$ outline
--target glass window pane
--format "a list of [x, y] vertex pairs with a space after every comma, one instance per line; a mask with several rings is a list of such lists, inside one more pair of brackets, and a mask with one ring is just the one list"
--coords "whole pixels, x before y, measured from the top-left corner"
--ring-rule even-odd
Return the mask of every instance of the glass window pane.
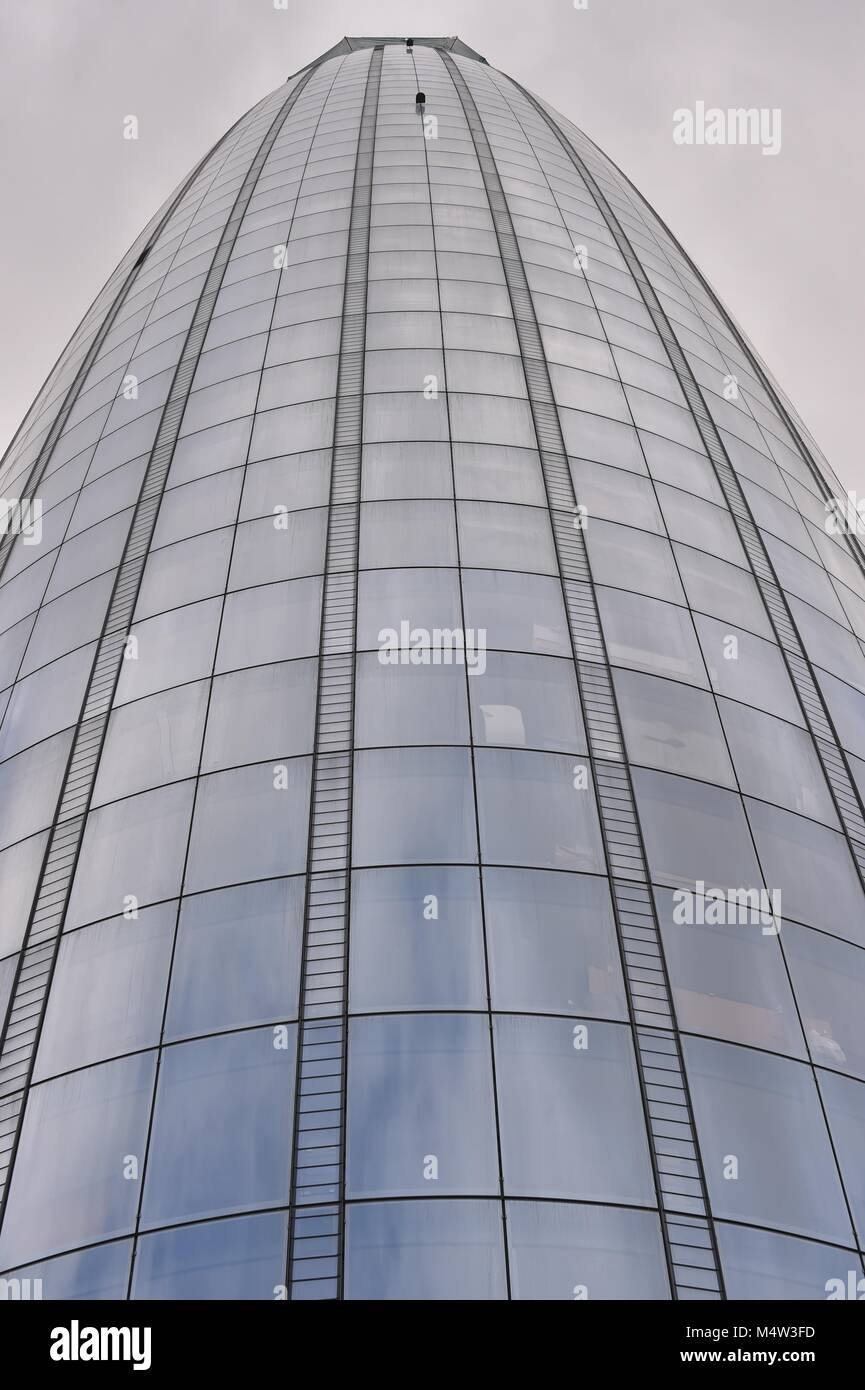
[[584, 760], [577, 763], [567, 756], [478, 748], [476, 755], [477, 792], [483, 862], [600, 872], [605, 867], [590, 769]]
[[765, 932], [760, 922], [751, 919], [718, 923], [704, 921], [711, 900], [702, 903], [702, 920], [694, 912], [682, 913], [682, 900], [668, 890], [655, 889], [655, 899], [680, 1028], [805, 1058], [806, 1054], [778, 938], [767, 912]]
[[132, 1247], [132, 1241], [120, 1241], [88, 1248], [36, 1264], [18, 1268], [13, 1276], [21, 1281], [30, 1280], [31, 1298], [35, 1296], [35, 1281], [41, 1280], [41, 1299], [55, 1301], [80, 1300], [126, 1300], [128, 1273]]
[[223, 1035], [170, 1047], [163, 1053], [144, 1188], [142, 1222], [148, 1226], [286, 1203], [288, 1197], [290, 1141], [295, 1070], [295, 1025]]
[[653, 1213], [570, 1203], [511, 1201], [506, 1205], [512, 1298], [522, 1300], [569, 1300], [586, 1298], [593, 1300], [663, 1300], [669, 1298], [669, 1284], [659, 1218]]
[[680, 683], [632, 671], [617, 670], [613, 673], [615, 690], [629, 759], [634, 763], [657, 767], [667, 772], [684, 774], [725, 786], [736, 785], [714, 699], [711, 695]]
[[34, 1076], [36, 1080], [159, 1043], [177, 910], [174, 902], [142, 910], [136, 919], [117, 918], [64, 935], [61, 942], [40, 1037]]
[[651, 673], [702, 686], [708, 685], [700, 651], [690, 616], [685, 609], [637, 594], [598, 587], [597, 596], [609, 657], [612, 664], [646, 670]]
[[165, 1029], [168, 1039], [285, 1020], [297, 1016], [301, 939], [304, 899], [304, 880], [300, 877], [252, 884], [184, 899], [180, 914]]
[[852, 1073], [865, 1080], [865, 1010], [861, 1007], [865, 993], [865, 952], [831, 936], [788, 923], [784, 926], [782, 943], [791, 974], [808, 1046], [813, 1061], [821, 1066]]
[[483, 881], [492, 1007], [503, 1010], [625, 1019], [627, 1014], [617, 942], [608, 887], [604, 879], [534, 870], [483, 869]]
[[477, 745], [505, 745], [563, 752], [585, 752], [587, 746], [574, 670], [571, 662], [551, 658], [494, 652], [487, 654], [485, 670], [473, 672], [468, 684], [472, 705], [473, 738]]
[[431, 1014], [354, 1018], [349, 1031], [347, 1147], [347, 1193], [351, 1197], [441, 1194], [494, 1194], [499, 1189], [488, 1021], [484, 1017], [466, 1014]]
[[255, 762], [266, 757], [287, 758], [312, 752], [317, 688], [317, 661], [302, 660], [254, 667], [217, 677], [213, 681], [202, 764], [204, 772]]
[[210, 774], [200, 781], [191, 835], [185, 889], [190, 892], [267, 877], [303, 872], [306, 862], [311, 766], [309, 758], [291, 758], [282, 763], [259, 763], [228, 772]]
[[179, 892], [194, 790], [192, 781], [168, 786], [101, 807], [88, 815], [65, 921], [65, 929], [119, 914], [130, 906], [128, 899], [134, 898], [139, 907], [176, 896]]
[[746, 799], [746, 806], [767, 884], [780, 893], [782, 915], [825, 930], [861, 945], [865, 944], [865, 898], [845, 839], [835, 832], [814, 822], [764, 803]]
[[750, 889], [764, 887], [740, 798], [732, 792], [680, 777], [635, 767], [632, 778], [652, 879], [692, 889], [699, 879], [710, 887]]
[[540, 576], [522, 575], [501, 571], [466, 570], [462, 572], [466, 626], [477, 632], [485, 632], [487, 649], [514, 650], [571, 657], [572, 652], [560, 581]]
[[844, 1185], [851, 1208], [860, 1246], [865, 1246], [865, 1085], [853, 1079], [820, 1071], [818, 1075], [820, 1092], [827, 1112], [829, 1126]]
[[384, 629], [392, 629], [399, 634], [403, 622], [408, 620], [410, 627], [422, 628], [430, 632], [437, 628], [452, 631], [462, 626], [459, 581], [456, 571], [418, 568], [414, 569], [382, 569], [362, 571], [358, 578], [357, 646], [359, 650], [378, 650], [386, 638], [380, 635]]
[[241, 523], [237, 528], [228, 586], [232, 590], [280, 581], [297, 579], [322, 573], [324, 566], [326, 527], [326, 510], [322, 507], [289, 512]]
[[538, 456], [536, 451], [475, 443], [456, 443], [452, 446], [456, 493], [459, 498], [482, 498], [494, 501], [518, 503], [546, 507], [546, 495]]
[[282, 1213], [265, 1213], [249, 1217], [204, 1223], [142, 1236], [137, 1249], [132, 1298], [140, 1300], [274, 1300], [274, 1288], [284, 1284], [288, 1218]]
[[557, 574], [557, 565], [548, 512], [542, 508], [516, 506], [493, 502], [462, 501], [457, 503], [461, 563], [467, 566], [529, 571], [537, 573]]
[[685, 600], [669, 541], [665, 538], [592, 517], [584, 530], [593, 577], [596, 584], [632, 589], [651, 597], [682, 604]]
[[[811, 1067], [748, 1048], [687, 1036], [683, 1040], [688, 1077], [712, 1207], [716, 1217], [769, 1225], [792, 1233], [852, 1244], [852, 1234]], [[736, 1181], [727, 1179], [732, 1159], [736, 1159]]]
[[0, 900], [5, 905], [0, 921], [0, 959], [18, 950], [23, 940], [47, 841], [47, 832], [21, 841], [0, 853]]
[[673, 548], [690, 607], [721, 620], [734, 624], [769, 640], [773, 640], [773, 632], [755, 580], [738, 567], [686, 545], [676, 544]]
[[353, 1204], [347, 1209], [345, 1295], [346, 1299], [381, 1300], [495, 1300], [507, 1298], [500, 1206], [498, 1202], [443, 1199], [434, 1201], [402, 1201]]
[[505, 1189], [507, 1193], [650, 1205], [654, 1200], [654, 1188], [629, 1030], [617, 1024], [499, 1015], [494, 1018], [496, 1069]]
[[112, 711], [100, 758], [93, 798], [94, 806], [196, 774], [207, 703], [207, 682], [181, 686], [135, 701]]
[[[459, 657], [459, 664], [408, 664], [413, 650], [408, 644], [399, 650], [365, 654], [358, 656], [355, 698], [355, 743], [357, 747], [409, 744], [459, 744], [469, 742], [466, 690], [466, 674], [463, 649], [415, 651], [414, 655], [427, 656], [432, 661], [445, 655]], [[392, 658], [400, 664], [384, 664], [384, 658]]]
[[129, 1232], [134, 1225], [141, 1183], [125, 1178], [127, 1156], [134, 1156], [143, 1167], [155, 1063], [153, 1053], [144, 1053], [67, 1075], [32, 1088], [29, 1094], [0, 1237], [0, 1268], [7, 1268], [66, 1249]]
[[223, 600], [216, 598], [176, 609], [136, 625], [133, 634], [138, 646], [130, 649], [130, 657], [123, 661], [115, 698], [116, 705], [140, 698], [166, 688], [197, 680], [210, 674]]
[[800, 726], [805, 722], [779, 649], [774, 645], [733, 626], [695, 615], [694, 620], [711, 682], [716, 693], [757, 707]]
[[734, 1300], [763, 1301], [826, 1300], [832, 1280], [841, 1279], [846, 1292], [848, 1271], [853, 1269], [857, 1282], [862, 1276], [861, 1262], [853, 1250], [846, 1252], [834, 1247], [744, 1226], [718, 1222], [715, 1227], [721, 1256], [727, 1298]]
[[150, 552], [135, 607], [135, 622], [139, 623], [153, 615], [207, 598], [224, 590], [232, 547], [233, 531], [226, 527], [218, 531], [212, 531]]
[[457, 564], [456, 532], [453, 503], [445, 501], [384, 501], [363, 503], [361, 507], [360, 540], [360, 568], [414, 565], [423, 566], [452, 566]]
[[320, 636], [321, 579], [311, 578], [262, 586], [231, 594], [226, 598], [216, 663], [217, 673], [254, 665], [316, 655]]
[[353, 799], [352, 857], [355, 864], [450, 862], [476, 862], [477, 854], [474, 801], [468, 750], [452, 748], [406, 748], [360, 752], [356, 754]]
[[431, 866], [427, 868], [387, 869], [356, 871], [352, 877], [350, 949], [350, 1004], [352, 1011], [369, 1012], [396, 1009], [484, 1009], [487, 1003], [479, 884], [476, 870]]
[[802, 729], [744, 705], [721, 699], [719, 707], [741, 790], [767, 801], [772, 801], [839, 829], [839, 824], [823, 771], [810, 735]]

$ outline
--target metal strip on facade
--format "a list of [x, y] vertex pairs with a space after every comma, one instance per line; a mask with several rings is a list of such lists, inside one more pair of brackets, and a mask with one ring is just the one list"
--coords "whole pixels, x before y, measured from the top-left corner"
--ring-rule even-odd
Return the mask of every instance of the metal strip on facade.
[[659, 299], [613, 209], [589, 169], [537, 100], [518, 87], [556, 136], [590, 190], [635, 281], [680, 384], [723, 493], [796, 692], [859, 876], [865, 890], [865, 814], [847, 759], [797, 629], [786, 595], [779, 583], [761, 533], [755, 523], [741, 483], [728, 458], [718, 430], [684, 352]]
[[[57, 443], [91, 369], [120, 311], [146, 262], [147, 256], [158, 240], [170, 219], [208, 162], [235, 131], [245, 117], [241, 117], [198, 163], [172, 200], [125, 277], [109, 307], [69, 387], [22, 488], [18, 489], [21, 497], [7, 520], [8, 529], [0, 541], [0, 580], [4, 572], [15, 540], [23, 502], [32, 499], [43, 478]], [[15, 439], [0, 464], [0, 468], [15, 443]]]
[[322, 605], [320, 656], [311, 799], [306, 905], [302, 954], [288, 1267], [289, 1296], [294, 1299], [338, 1298], [342, 1290], [345, 1142], [345, 1089], [347, 1058], [347, 988], [356, 612], [364, 370], [370, 217], [376, 123], [383, 53], [381, 45], [372, 50], [360, 123], [352, 197], [339, 354], [330, 495]]
[[263, 166], [283, 124], [315, 69], [308, 71], [280, 107], [248, 169], [218, 243], [178, 363], [147, 466], [103, 626], [70, 754], [11, 994], [5, 1028], [0, 1035], [0, 1218], [4, 1209], [9, 1176], [13, 1166], [26, 1094], [33, 1068], [44, 1011], [114, 693], [119, 678], [127, 636], [173, 453], [201, 350], [234, 243]]
[[583, 531], [575, 525], [576, 497], [537, 319], [518, 243], [496, 164], [475, 102], [459, 68], [448, 52], [440, 55], [453, 80], [472, 135], [497, 235], [512, 307], [539, 450], [594, 771], [602, 834], [608, 864], [639, 1077], [674, 1297], [722, 1298], [723, 1282], [675, 1018], [674, 1009], [636, 806]]
[[[835, 495], [805, 436], [807, 430], [794, 416], [779, 387], [772, 381], [764, 364], [699, 268], [674, 236], [666, 224], [622, 171], [613, 165], [616, 172], [638, 200], [640, 213], [648, 223], [654, 222], [661, 231], [662, 238], [655, 237], [664, 255], [663, 238], [667, 239], [679, 254], [710, 301], [771, 401], [780, 419], [797, 443], [801, 456], [813, 478], [824, 501], [830, 503], [835, 499]], [[850, 555], [865, 576], [865, 552], [857, 535], [846, 529], [843, 533]], [[526, 93], [522, 93], [530, 100], [535, 101]], [[682, 281], [686, 293], [691, 294]]]

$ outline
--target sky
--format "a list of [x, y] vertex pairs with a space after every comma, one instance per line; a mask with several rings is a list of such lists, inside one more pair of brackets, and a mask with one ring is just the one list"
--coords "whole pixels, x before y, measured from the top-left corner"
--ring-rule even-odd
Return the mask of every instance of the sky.
[[[345, 35], [453, 34], [576, 123], [619, 165], [665, 220], [739, 322], [805, 420], [844, 485], [865, 497], [865, 453], [862, 441], [865, 274], [860, 265], [865, 191], [860, 98], [865, 88], [865, 2], [856, 0], [581, 0], [473, 0], [366, 0], [288, 0], [287, 10], [268, 0], [2, 0], [0, 7], [0, 179], [4, 208], [0, 229], [0, 448], [5, 448], [67, 339], [118, 260], [169, 192], [241, 113]], [[674, 111], [707, 107], [755, 107], [781, 111], [781, 149], [772, 157], [749, 145], [676, 144]], [[139, 119], [139, 140], [123, 140], [123, 119], [133, 113]]]

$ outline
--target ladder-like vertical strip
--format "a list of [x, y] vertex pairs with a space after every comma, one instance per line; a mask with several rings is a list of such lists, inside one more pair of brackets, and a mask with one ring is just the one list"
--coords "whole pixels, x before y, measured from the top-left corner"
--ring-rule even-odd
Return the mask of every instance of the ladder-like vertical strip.
[[598, 607], [582, 530], [575, 525], [576, 497], [534, 305], [501, 179], [477, 106], [457, 63], [448, 52], [440, 53], [457, 90], [474, 144], [492, 215], [511, 301], [537, 440], [582, 699], [633, 1032], [637, 1064], [671, 1280], [676, 1298], [723, 1298], [723, 1284], [664, 955]]
[[[655, 231], [655, 239], [669, 262], [671, 258], [663, 244], [665, 238], [679, 255], [711, 303], [772, 403], [779, 417], [798, 445], [800, 453], [825, 503], [830, 505], [837, 500], [830, 481], [826, 476], [806, 437], [808, 431], [795, 415], [783, 392], [774, 382], [756, 349], [750, 344], [734, 319], [702, 272], [675, 237], [668, 226], [625, 174], [613, 164], [614, 171], [631, 192], [644, 218], [650, 225], [660, 229], [660, 237]], [[865, 554], [857, 533], [848, 529], [843, 532], [848, 552], [865, 576]], [[681, 276], [676, 270], [681, 285], [694, 301]]]
[[718, 429], [674, 329], [620, 221], [586, 163], [535, 98], [518, 88], [544, 119], [591, 192], [641, 294], [683, 392], [722, 491], [795, 690], [856, 868], [865, 892], [865, 813], [851, 770], [797, 627], [786, 595], [777, 578], [768, 550], [752, 514], [739, 478], [729, 460]]
[[339, 355], [323, 597], [302, 962], [288, 1264], [289, 1297], [293, 1299], [333, 1299], [341, 1297], [344, 1216], [345, 1092], [347, 1057], [347, 990], [355, 648], [364, 368], [370, 220], [376, 122], [384, 47], [373, 48], [360, 120], [351, 207]]
[[92, 791], [127, 637], [157, 515], [195, 371], [228, 260], [262, 168], [282, 126], [314, 69], [308, 70], [281, 105], [249, 167], [222, 232], [189, 329], [157, 431], [116, 578], [75, 732], [54, 820], [12, 990], [5, 1027], [0, 1038], [0, 1220], [3, 1212], [46, 1002]]

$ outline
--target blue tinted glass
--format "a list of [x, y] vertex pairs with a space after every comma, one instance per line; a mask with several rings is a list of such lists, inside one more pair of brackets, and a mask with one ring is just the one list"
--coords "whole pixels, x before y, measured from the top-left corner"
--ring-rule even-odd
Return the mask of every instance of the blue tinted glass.
[[146, 1226], [285, 1203], [288, 1196], [288, 1146], [291, 1125], [295, 1059], [295, 1027], [285, 1025], [176, 1045], [166, 1050], [161, 1065], [145, 1185], [142, 1219]]
[[209, 1222], [142, 1236], [137, 1247], [132, 1293], [133, 1300], [274, 1300], [284, 1283], [287, 1233], [287, 1219], [284, 1213], [267, 1213], [244, 1218]]
[[347, 1299], [396, 1300], [493, 1300], [506, 1298], [501, 1208], [499, 1202], [439, 1200], [355, 1204], [347, 1211], [345, 1292]]

